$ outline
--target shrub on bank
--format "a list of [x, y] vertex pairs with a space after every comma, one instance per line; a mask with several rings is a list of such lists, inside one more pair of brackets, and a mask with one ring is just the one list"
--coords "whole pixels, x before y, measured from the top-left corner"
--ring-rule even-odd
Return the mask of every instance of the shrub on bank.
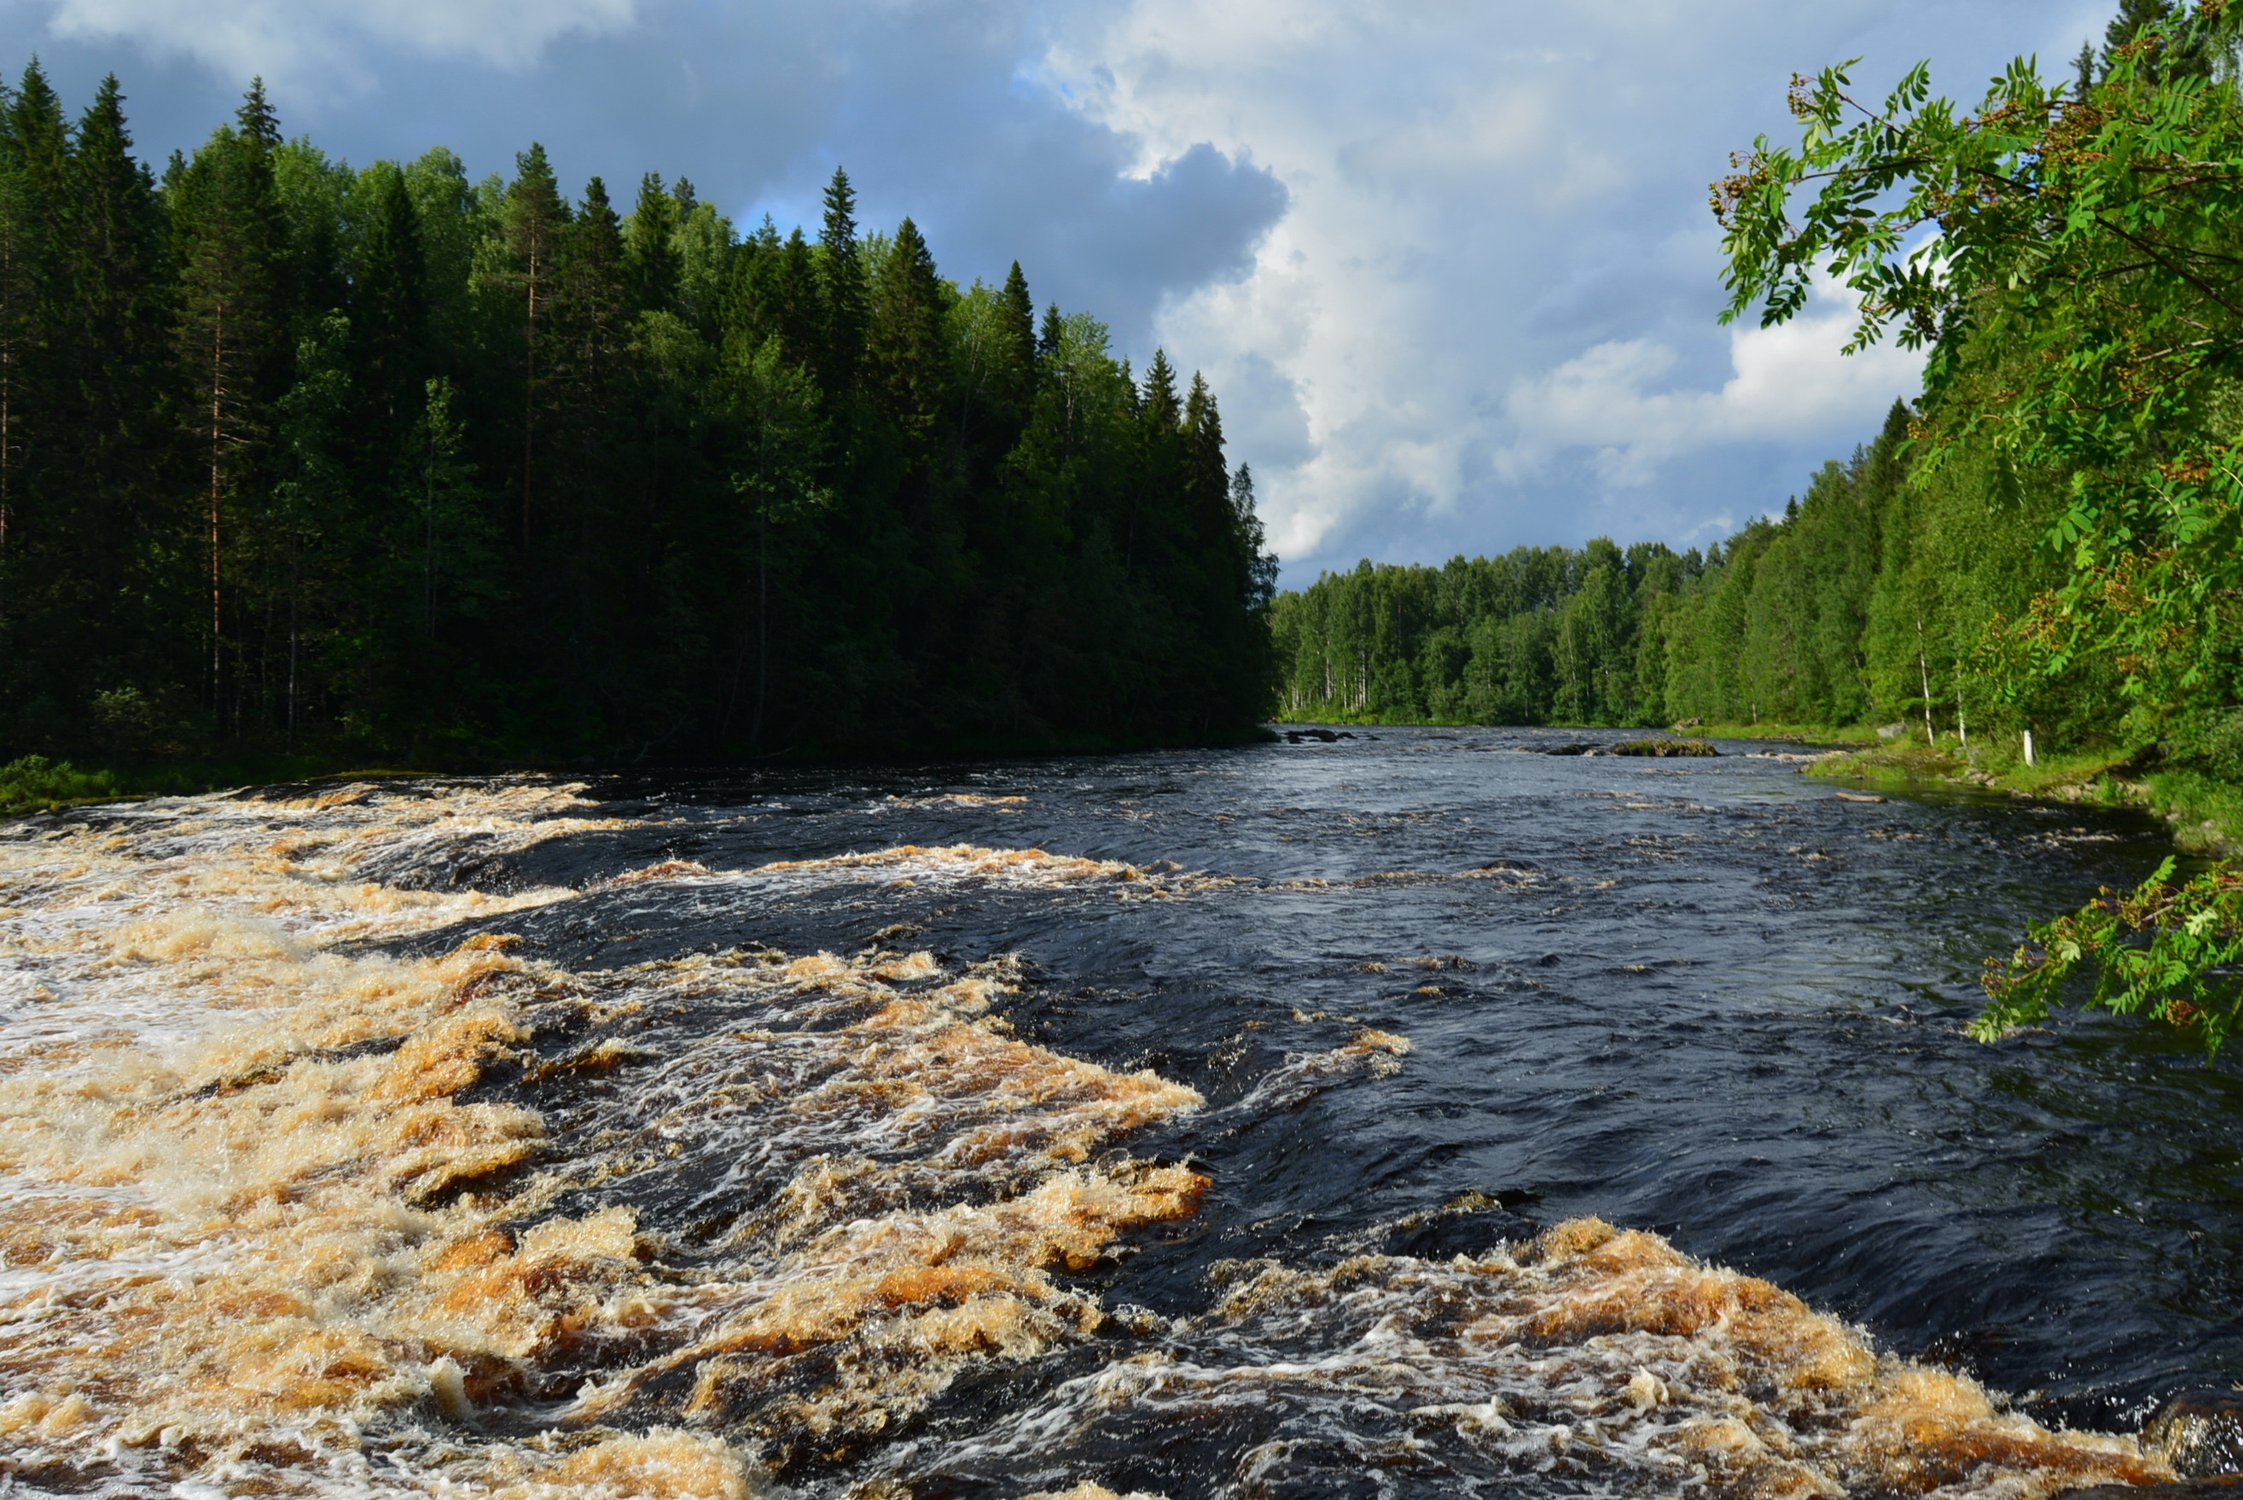
[[0, 767], [0, 813], [50, 809], [69, 802], [102, 799], [120, 794], [114, 779], [106, 772], [80, 772], [67, 761], [51, 762], [39, 755], [28, 755]]

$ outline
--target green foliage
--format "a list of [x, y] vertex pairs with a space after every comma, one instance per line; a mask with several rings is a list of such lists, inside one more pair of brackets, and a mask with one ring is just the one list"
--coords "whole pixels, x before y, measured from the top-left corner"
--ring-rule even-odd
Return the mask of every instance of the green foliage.
[[[1906, 574], [1931, 543], [1910, 546], [1913, 530], [1945, 524], [1945, 516], [1909, 504], [1908, 409], [1897, 405], [1880, 436], [1846, 464], [1827, 464], [1779, 520], [1758, 520], [1707, 554], [1596, 539], [1582, 549], [1521, 549], [1497, 559], [1455, 559], [1440, 569], [1361, 567], [1277, 600], [1281, 713], [1298, 718], [1633, 725], [1699, 718], [1744, 726], [1767, 722], [1845, 725], [1922, 706], [1919, 634], [1876, 630], [1878, 618], [1922, 614], [1926, 589], [1948, 585], [1948, 574]], [[1941, 674], [1935, 706], [1948, 714], [1975, 658], [1984, 621], [2000, 607], [2021, 608], [2026, 596], [2005, 583], [2006, 591], [1972, 595], [1975, 607], [1937, 616]]]
[[2232, 392], [2243, 349], [2243, 263], [2228, 253], [2229, 229], [2243, 204], [2243, 121], [2233, 87], [2189, 63], [2231, 32], [2224, 5], [2180, 13], [2152, 6], [2113, 25], [2115, 47], [2100, 81], [2076, 96], [2043, 81], [2029, 61], [2013, 62], [1972, 111], [1935, 96], [1924, 64], [1879, 103], [1859, 100], [1844, 65], [1795, 83], [1793, 104], [1806, 129], [1796, 149], [1759, 141], [1737, 175], [1717, 187], [1716, 206], [1728, 229], [1730, 319], [1761, 306], [1764, 324], [1796, 315], [1817, 272], [1836, 274], [1859, 298], [1856, 348], [1895, 330], [1901, 344], [1928, 350], [1927, 405], [1934, 456], [1964, 453], [2061, 482], [2044, 529], [2070, 566], [2013, 625], [2001, 676], [2009, 693], [2030, 692], [2022, 677], [2060, 677], [2091, 655], [2108, 659], [2139, 718], [2153, 729], [2205, 699], [2232, 699], [2236, 613], [2243, 585], [2243, 462], [2235, 447]]
[[2183, 744], [2182, 751], [2188, 758], [2200, 763], [2210, 775], [2224, 782], [2243, 786], [2243, 710], [2233, 710], [2218, 716], [2204, 716], [2196, 724], [2193, 732]]
[[2243, 957], [2243, 871], [2221, 864], [2176, 884], [2174, 859], [2168, 858], [2143, 885], [2126, 894], [2107, 890], [2081, 910], [2032, 927], [2029, 939], [2007, 960], [1989, 960], [1985, 980], [1990, 1006], [1972, 1025], [1973, 1035], [1986, 1042], [2045, 1019], [2063, 999], [2066, 980], [2085, 963], [2096, 974], [2088, 1003], [2121, 1014], [2145, 1015], [2198, 1033], [2208, 1055], [2215, 1055], [2243, 1015], [2243, 986], [2233, 968]]
[[1717, 756], [1719, 752], [1713, 744], [1703, 739], [1655, 738], [1618, 743], [1611, 747], [1610, 753], [1617, 756], [1640, 758], [1704, 758]]
[[[1854, 348], [1886, 335], [1928, 352], [1920, 485], [1906, 507], [1918, 519], [1889, 534], [1869, 624], [1890, 701], [1911, 626], [1928, 733], [1941, 678], [1977, 694], [2000, 719], [2164, 740], [2184, 765], [2163, 778], [2229, 778], [2243, 771], [2243, 741], [2232, 706], [2243, 694], [2243, 422], [2243, 262], [2232, 254], [2232, 226], [2243, 207], [2243, 114], [2232, 73], [2241, 17], [2223, 0], [2128, 0], [2107, 30], [2101, 64], [2084, 50], [2069, 91], [2018, 59], [1968, 111], [1934, 94], [1923, 64], [1879, 102], [1856, 96], [1846, 64], [1793, 83], [1792, 107], [1805, 128], [1796, 148], [1761, 141], [1714, 194], [1729, 253], [1730, 320], [1758, 308], [1764, 325], [1797, 315], [1817, 274], [1836, 275], [1859, 301]], [[1989, 966], [1983, 1037], [2047, 1016], [2068, 976], [2084, 963], [2097, 973], [2090, 1003], [2195, 1028], [2216, 1052], [2243, 1001], [2227, 969], [2243, 950], [2237, 919], [2243, 877], [2224, 865], [2175, 885], [2170, 863], [2141, 888], [2039, 926], [2013, 959]]]
[[40, 755], [29, 755], [0, 766], [0, 815], [53, 807], [75, 801], [94, 800], [118, 795], [114, 779], [104, 772], [78, 772], [69, 761], [51, 762]]

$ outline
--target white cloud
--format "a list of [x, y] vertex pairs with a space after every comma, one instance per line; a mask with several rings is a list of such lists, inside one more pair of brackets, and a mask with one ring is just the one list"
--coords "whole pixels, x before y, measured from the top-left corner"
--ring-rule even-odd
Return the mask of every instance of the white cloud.
[[[1308, 433], [1281, 464], [1253, 460], [1274, 545], [1305, 565], [1342, 546], [1379, 550], [1403, 532], [1445, 552], [1560, 540], [1568, 526], [1654, 524], [1680, 538], [1745, 499], [1731, 485], [1701, 496], [1671, 492], [1676, 462], [1735, 450], [1839, 453], [1872, 435], [1890, 401], [1917, 388], [1918, 361], [1887, 348], [1842, 360], [1846, 309], [1826, 300], [1783, 329], [1718, 329], [1720, 250], [1704, 187], [1756, 133], [1785, 134], [1784, 84], [1791, 71], [1863, 54], [1856, 76], [1875, 89], [1930, 52], [1942, 87], [1974, 99], [1983, 79], [2050, 22], [2042, 0], [2000, 0], [1962, 14], [1936, 0], [1725, 0], [1717, 5], [1592, 0], [1529, 11], [1449, 0], [1123, 0], [1073, 14], [1033, 73], [1085, 115], [1137, 141], [1142, 171], [1201, 141], [1269, 168], [1288, 189], [1288, 207], [1244, 279], [1170, 302], [1159, 329], [1171, 352], [1206, 369], [1234, 430]], [[1234, 399], [1296, 408], [1235, 418]]]
[[1514, 483], [1539, 475], [1564, 449], [1588, 449], [1594, 473], [1607, 489], [1637, 489], [1654, 481], [1663, 465], [1676, 457], [1723, 445], [1782, 441], [1801, 433], [1872, 432], [1894, 399], [1913, 394], [1921, 382], [1922, 356], [1884, 343], [1849, 358], [1841, 353], [1856, 321], [1839, 288], [1823, 286], [1805, 315], [1773, 328], [1734, 326], [1729, 334], [1730, 374], [1718, 388], [1696, 388], [1670, 380], [1679, 360], [1672, 347], [1646, 339], [1603, 342], [1547, 372], [1515, 383], [1505, 404], [1518, 438], [1493, 456], [1497, 477]]
[[128, 42], [158, 53], [190, 57], [236, 82], [257, 74], [300, 93], [358, 93], [372, 88], [377, 76], [367, 53], [375, 47], [427, 58], [469, 58], [513, 70], [532, 65], [552, 41], [575, 32], [611, 32], [633, 21], [634, 0], [314, 0], [50, 0], [47, 28], [58, 37], [84, 41]]

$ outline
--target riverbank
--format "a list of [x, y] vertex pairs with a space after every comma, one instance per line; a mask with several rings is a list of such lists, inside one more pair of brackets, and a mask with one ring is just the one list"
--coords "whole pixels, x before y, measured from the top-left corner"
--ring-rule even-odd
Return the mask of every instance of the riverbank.
[[2161, 762], [2154, 747], [2106, 748], [2039, 757], [2030, 767], [2009, 746], [1964, 745], [1952, 738], [1931, 745], [1897, 741], [1829, 755], [1803, 766], [1802, 773], [1820, 780], [1900, 790], [1939, 785], [1982, 788], [2042, 802], [2143, 807], [2169, 824], [2175, 844], [2186, 852], [2226, 857], [2243, 849], [2243, 789], [2192, 768]]
[[[2097, 749], [2036, 757], [2035, 765], [2025, 765], [2019, 746], [1980, 740], [1967, 746], [1950, 735], [1929, 746], [1906, 735], [1888, 738], [1877, 727], [1764, 722], [1749, 724], [1686, 721], [1668, 727], [1671, 734], [1709, 741], [1761, 741], [1838, 748], [1800, 768], [1817, 779], [1900, 791], [1933, 786], [1957, 786], [1999, 791], [2036, 801], [2142, 807], [2153, 811], [2170, 826], [2175, 844], [2188, 853], [2227, 857], [2243, 852], [2243, 787], [2163, 759], [2155, 746]], [[1442, 721], [1402, 723], [1361, 715], [1315, 722], [1361, 726], [1441, 728], [1477, 727]], [[1607, 730], [1623, 726], [1540, 726]]]
[[[266, 787], [324, 780], [378, 781], [410, 777], [548, 772], [581, 776], [614, 768], [607, 762], [477, 753], [435, 765], [396, 765], [374, 768], [339, 757], [265, 755], [171, 760], [135, 765], [83, 766], [34, 754], [0, 764], [0, 816], [162, 796], [185, 796], [242, 787]], [[748, 764], [841, 767], [913, 763], [968, 763], [1045, 756], [1078, 756], [1230, 747], [1274, 741], [1278, 735], [1259, 723], [1229, 731], [1214, 731], [1184, 743], [1165, 743], [1155, 738], [1048, 735], [949, 741], [914, 751], [900, 743], [879, 757], [841, 747], [811, 747], [785, 751]], [[727, 762], [688, 762], [686, 769], [721, 767]]]
[[0, 766], [0, 816], [162, 796], [186, 796], [245, 786], [268, 786], [323, 779], [382, 780], [432, 773], [408, 768], [369, 769], [302, 757], [273, 757], [232, 760], [195, 760], [134, 767], [85, 767], [32, 754]]

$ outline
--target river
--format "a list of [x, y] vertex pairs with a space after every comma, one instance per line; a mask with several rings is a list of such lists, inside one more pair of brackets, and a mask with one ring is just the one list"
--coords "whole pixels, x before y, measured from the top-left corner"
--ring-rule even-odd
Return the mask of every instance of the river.
[[139, 804], [0, 824], [0, 1487], [29, 1493], [1026, 1496], [2038, 1495], [2163, 1472], [2131, 1437], [2165, 1395], [2243, 1376], [2243, 1098], [2182, 1039], [2092, 1016], [1986, 1048], [1965, 1038], [1980, 964], [2034, 917], [2147, 873], [2165, 849], [2144, 817], [1972, 796], [1843, 801], [1770, 745], [1669, 762], [1521, 753], [1581, 734], [1378, 729], [1335, 744], [907, 769], [330, 784]]

